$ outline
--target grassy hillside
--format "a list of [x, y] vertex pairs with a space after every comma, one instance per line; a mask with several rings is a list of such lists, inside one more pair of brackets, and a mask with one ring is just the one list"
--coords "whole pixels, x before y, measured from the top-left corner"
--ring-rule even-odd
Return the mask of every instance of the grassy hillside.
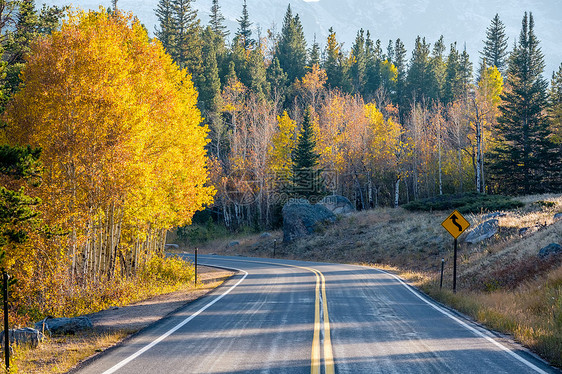
[[[412, 212], [401, 209], [380, 209], [357, 213], [340, 218], [336, 224], [319, 229], [315, 235], [289, 244], [282, 243], [282, 232], [272, 232], [268, 235], [253, 235], [212, 241], [200, 246], [201, 253], [271, 257], [275, 246], [276, 257], [295, 259], [366, 264], [394, 270], [433, 297], [452, 306], [494, 329], [513, 335], [515, 339], [529, 347], [555, 365], [562, 366], [562, 256], [540, 259], [537, 255], [539, 250], [550, 243], [562, 243], [562, 220], [554, 221], [554, 214], [562, 211], [562, 195], [544, 195], [521, 198], [525, 206], [506, 212], [506, 216], [499, 217], [499, 232], [494, 237], [475, 245], [463, 243], [464, 235], [459, 238], [458, 281], [456, 294], [451, 293], [453, 239], [440, 225], [450, 211]], [[466, 213], [466, 217], [473, 227], [487, 219], [485, 214]], [[439, 289], [439, 272], [442, 258], [445, 259], [445, 277], [443, 290]], [[519, 233], [522, 228], [528, 228], [525, 233]]]

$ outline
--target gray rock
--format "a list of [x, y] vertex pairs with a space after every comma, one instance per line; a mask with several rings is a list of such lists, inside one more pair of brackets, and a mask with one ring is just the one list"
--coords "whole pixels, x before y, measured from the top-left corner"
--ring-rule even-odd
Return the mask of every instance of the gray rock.
[[177, 244], [165, 244], [165, 248], [166, 250], [171, 249], [179, 249], [179, 245]]
[[353, 205], [350, 200], [343, 196], [337, 195], [330, 195], [332, 196], [327, 196], [322, 199], [318, 204], [322, 205], [324, 206], [335, 214], [345, 214], [350, 213], [355, 211], [355, 207]]
[[239, 245], [241, 244], [237, 241], [232, 241], [228, 243], [227, 246], [228, 247], [234, 247]]
[[319, 224], [328, 223], [332, 223], [336, 221], [336, 215], [333, 213], [323, 205], [297, 204], [287, 204], [282, 208], [283, 222], [283, 241], [288, 242], [312, 234], [317, 229]]
[[554, 216], [554, 220], [556, 221], [562, 219], [562, 212], [558, 213], [557, 212]]
[[465, 242], [473, 244], [480, 242], [495, 235], [498, 231], [498, 219], [491, 219], [479, 225], [469, 232], [465, 239]]
[[519, 235], [523, 236], [524, 235], [528, 232], [529, 228], [530, 227], [522, 227], [524, 228], [520, 228], [518, 232], [519, 234]]
[[562, 253], [562, 246], [556, 243], [551, 243], [545, 247], [540, 250], [538, 256], [540, 258], [545, 258], [552, 255], [557, 255]]
[[491, 213], [487, 214], [482, 217], [483, 220], [488, 220], [496, 218], [503, 217], [507, 215], [506, 213], [496, 212]]
[[78, 317], [72, 318], [50, 318], [48, 317], [43, 320], [39, 322], [35, 323], [35, 329], [44, 332], [49, 332], [52, 334], [74, 334], [79, 331], [92, 329], [93, 327], [91, 320], [88, 317], [82, 316]]
[[265, 239], [271, 238], [272, 236], [269, 232], [265, 232], [261, 234], [260, 237], [260, 238]]
[[[32, 348], [36, 348], [42, 340], [43, 336], [38, 330], [30, 328], [24, 328], [20, 329], [10, 329], [9, 332], [10, 344], [23, 345], [27, 345]], [[4, 330], [0, 334], [1, 346], [4, 347]]]

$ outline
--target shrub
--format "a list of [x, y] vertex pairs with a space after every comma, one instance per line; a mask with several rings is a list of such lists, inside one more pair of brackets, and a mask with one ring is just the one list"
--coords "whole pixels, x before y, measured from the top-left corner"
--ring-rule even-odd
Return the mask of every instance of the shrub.
[[491, 195], [474, 193], [469, 193], [453, 195], [442, 195], [431, 198], [417, 200], [404, 205], [403, 207], [408, 210], [413, 211], [451, 210], [456, 209], [462, 213], [478, 213], [486, 211], [492, 211], [516, 209], [525, 205], [521, 202], [513, 199], [513, 198], [501, 195]]

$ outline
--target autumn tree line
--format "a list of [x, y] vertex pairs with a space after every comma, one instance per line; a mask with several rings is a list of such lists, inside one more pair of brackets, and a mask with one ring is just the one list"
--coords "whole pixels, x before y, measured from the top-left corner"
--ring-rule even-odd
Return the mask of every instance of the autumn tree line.
[[[561, 111], [562, 67], [553, 75], [550, 87], [543, 77], [544, 60], [534, 28], [532, 13], [524, 13], [520, 37], [515, 41], [508, 40], [499, 14], [491, 20], [476, 67], [463, 47], [440, 38], [432, 44], [423, 37], [417, 37], [412, 51], [408, 54], [400, 38], [384, 44], [362, 28], [348, 50], [337, 39], [336, 30], [330, 29], [327, 40], [307, 45], [300, 17], [288, 7], [279, 34], [271, 30], [253, 29], [245, 0], [242, 5], [237, 31], [231, 36], [226, 29], [218, 0], [213, 1], [208, 23], [199, 20], [192, 0], [160, 0], [156, 11], [159, 21], [156, 36], [177, 64], [188, 69], [199, 92], [198, 105], [210, 130], [209, 150], [211, 181], [218, 191], [211, 209], [215, 219], [232, 228], [242, 225], [269, 227], [279, 224], [279, 208], [291, 198], [319, 198], [332, 193], [346, 195], [360, 210], [383, 205], [395, 206], [415, 199], [468, 191], [487, 193], [526, 194], [561, 190]], [[324, 183], [312, 193], [295, 191], [295, 179], [303, 170], [297, 159], [302, 152], [298, 144], [304, 136], [313, 141], [314, 164], [306, 168], [313, 187], [315, 169]], [[305, 134], [305, 124], [310, 119], [313, 131]]]

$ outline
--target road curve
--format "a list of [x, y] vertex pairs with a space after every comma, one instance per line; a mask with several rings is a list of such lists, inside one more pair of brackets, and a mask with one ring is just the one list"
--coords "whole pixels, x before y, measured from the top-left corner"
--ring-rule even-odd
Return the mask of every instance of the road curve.
[[173, 315], [144, 330], [118, 347], [110, 350], [74, 372], [84, 374], [110, 374], [239, 373], [309, 373], [314, 374], [351, 373], [560, 373], [524, 349], [475, 325], [457, 314], [436, 304], [392, 275], [377, 269], [348, 265], [237, 257], [199, 256], [200, 264], [237, 269], [239, 273], [212, 293], [190, 304]]

